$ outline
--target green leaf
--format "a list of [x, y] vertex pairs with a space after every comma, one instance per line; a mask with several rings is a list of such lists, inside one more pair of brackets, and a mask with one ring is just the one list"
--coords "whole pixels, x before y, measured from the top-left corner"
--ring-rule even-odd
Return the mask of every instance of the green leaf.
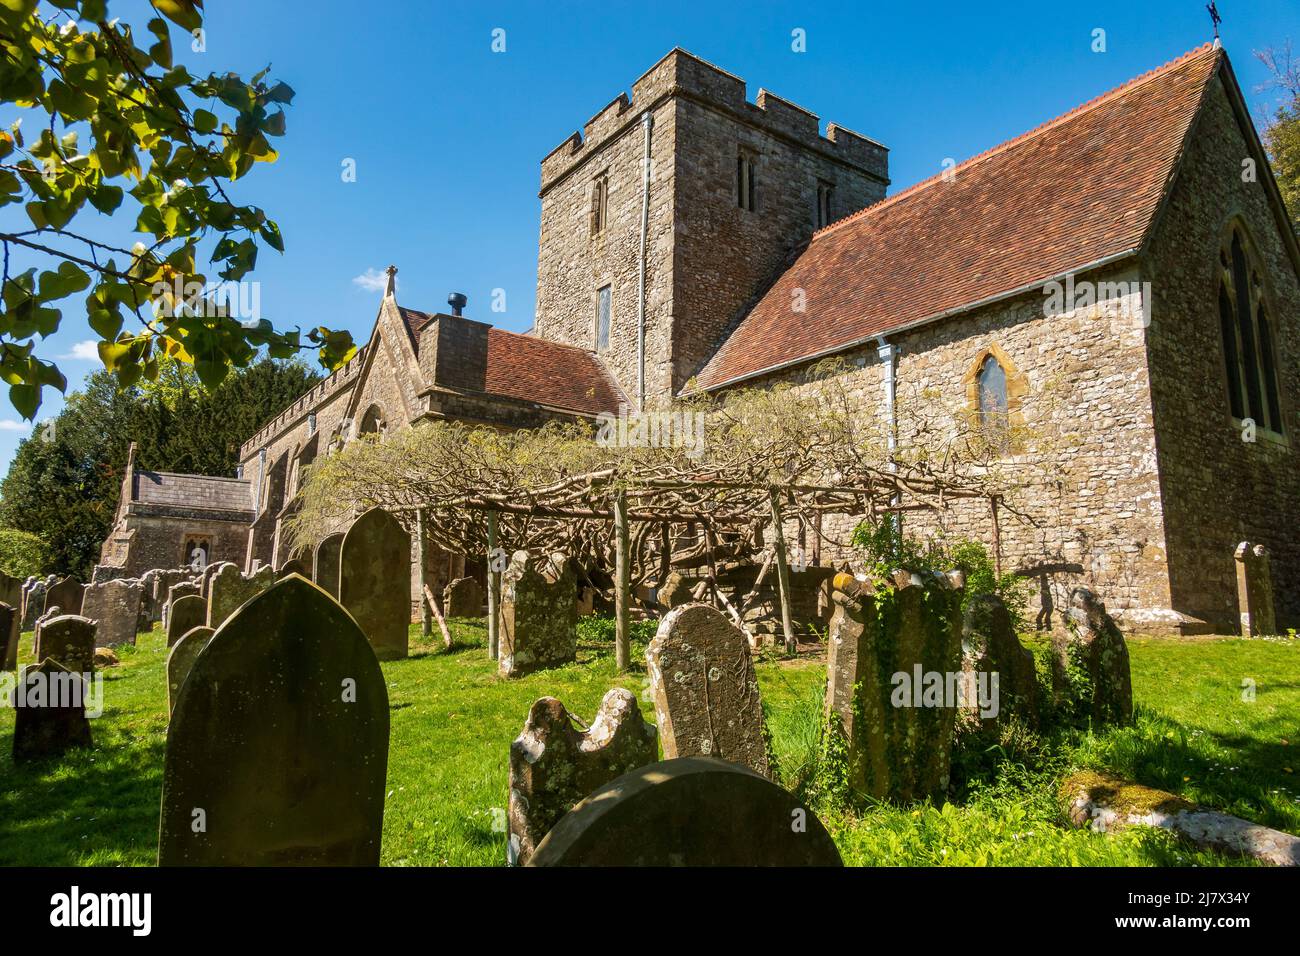
[[122, 201], [124, 193], [121, 187], [110, 185], [102, 184], [97, 188], [89, 196], [91, 204], [102, 213], [110, 216], [118, 207]]
[[165, 16], [186, 30], [191, 32], [201, 26], [201, 15], [199, 11], [202, 7], [202, 0], [154, 0], [154, 6]]
[[213, 113], [205, 109], [198, 109], [193, 114], [193, 124], [196, 130], [202, 134], [210, 134], [216, 130], [218, 122], [217, 116]]
[[284, 249], [283, 240], [278, 226], [274, 221], [269, 221], [259, 230], [259, 234], [266, 243], [277, 251], [283, 253]]

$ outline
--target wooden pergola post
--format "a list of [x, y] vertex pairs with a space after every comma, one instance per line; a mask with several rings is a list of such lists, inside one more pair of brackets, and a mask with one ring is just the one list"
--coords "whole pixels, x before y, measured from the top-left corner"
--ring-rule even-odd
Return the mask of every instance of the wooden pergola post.
[[495, 554], [498, 548], [497, 537], [497, 513], [490, 509], [487, 513], [487, 573], [488, 595], [488, 651], [490, 659], [495, 660], [499, 659], [500, 575], [494, 568]]
[[770, 491], [770, 505], [773, 530], [773, 540], [776, 559], [783, 632], [786, 653], [793, 655], [797, 650], [792, 619], [789, 571], [785, 541], [782, 523], [782, 515], [778, 491], [773, 487]]
[[615, 637], [616, 669], [624, 673], [630, 666], [629, 608], [630, 602], [630, 536], [626, 497], [623, 491], [618, 491], [613, 504], [615, 531]]
[[[425, 593], [429, 591], [425, 578], [427, 563], [427, 540], [426, 517], [425, 508], [417, 509], [417, 528], [416, 526], [418, 576], [421, 590]], [[421, 629], [422, 637], [426, 640], [431, 637], [432, 631], [431, 611], [427, 600], [420, 599], [421, 615]]]

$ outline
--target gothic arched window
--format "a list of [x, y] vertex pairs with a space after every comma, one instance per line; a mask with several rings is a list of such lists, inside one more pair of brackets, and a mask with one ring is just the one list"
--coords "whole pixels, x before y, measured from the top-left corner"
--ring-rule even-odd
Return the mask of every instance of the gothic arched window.
[[1274, 336], [1263, 293], [1262, 276], [1241, 226], [1234, 226], [1229, 232], [1220, 251], [1218, 303], [1230, 412], [1235, 418], [1252, 420], [1258, 426], [1280, 434], [1284, 432], [1277, 372]]
[[981, 427], [988, 434], [1004, 432], [1008, 420], [1008, 399], [1006, 371], [996, 357], [989, 353], [985, 358], [980, 367], [977, 378], [978, 394], [978, 409]]

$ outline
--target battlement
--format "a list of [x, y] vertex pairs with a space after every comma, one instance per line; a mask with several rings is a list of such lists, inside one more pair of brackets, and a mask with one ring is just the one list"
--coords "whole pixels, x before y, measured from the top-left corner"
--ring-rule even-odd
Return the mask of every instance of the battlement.
[[822, 136], [818, 116], [761, 88], [754, 103], [748, 102], [745, 81], [679, 48], [674, 48], [633, 83], [631, 96], [622, 93], [588, 120], [582, 131], [576, 132], [544, 157], [541, 164], [541, 190], [542, 194], [640, 119], [640, 115], [669, 97], [685, 97], [727, 113], [737, 120], [877, 177], [882, 183], [887, 181], [887, 148], [873, 140], [830, 122]]
[[292, 422], [318, 407], [343, 387], [351, 385], [361, 368], [368, 346], [362, 346], [348, 362], [304, 393], [241, 446], [239, 458], [241, 462], [247, 461], [263, 446], [268, 444]]

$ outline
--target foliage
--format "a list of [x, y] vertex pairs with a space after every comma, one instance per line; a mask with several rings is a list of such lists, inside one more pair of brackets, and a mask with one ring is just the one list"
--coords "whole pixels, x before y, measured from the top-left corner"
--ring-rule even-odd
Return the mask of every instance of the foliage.
[[[0, 369], [14, 407], [27, 419], [35, 416], [46, 384], [64, 390], [67, 382], [55, 365], [34, 356], [35, 337], [48, 338], [62, 325], [62, 300], [82, 292], [89, 325], [99, 337], [99, 356], [123, 386], [156, 379], [164, 356], [190, 364], [206, 387], [216, 387], [232, 366], [245, 367], [265, 348], [273, 357], [286, 358], [303, 346], [299, 329], [281, 332], [259, 316], [233, 314], [197, 262], [203, 253], [222, 283], [239, 283], [253, 271], [261, 245], [283, 252], [280, 228], [259, 206], [237, 204], [227, 190], [256, 164], [274, 162], [278, 155], [269, 140], [285, 133], [285, 112], [295, 93], [283, 82], [267, 83], [265, 69], [246, 81], [233, 72], [196, 76], [173, 60], [172, 23], [181, 28], [184, 41], [202, 50], [202, 0], [158, 0], [143, 32], [109, 16], [107, 0], [55, 0], [53, 13], [43, 18], [38, 0], [4, 0], [0, 5], [0, 101], [26, 112], [0, 135], [0, 206], [22, 204], [32, 228], [3, 230], [4, 272], [0, 293]], [[130, 247], [93, 240], [79, 230], [91, 209], [126, 221], [145, 238]], [[318, 326], [305, 337], [327, 368], [339, 367], [355, 351], [349, 334]], [[11, 248], [49, 265], [10, 275]], [[34, 134], [24, 135], [22, 118], [33, 119]], [[140, 327], [123, 328], [132, 314]]]
[[984, 544], [971, 539], [961, 539], [950, 543], [934, 538], [923, 540], [899, 530], [897, 521], [888, 518], [876, 521], [867, 518], [857, 525], [851, 538], [852, 545], [860, 551], [866, 572], [873, 581], [883, 582], [894, 569], [902, 568], [922, 574], [939, 574], [960, 569], [965, 576], [964, 603], [982, 594], [994, 594], [1002, 600], [1011, 615], [1013, 626], [1018, 630], [1023, 628], [1026, 609], [1032, 593], [1032, 583], [1012, 573], [998, 574]]
[[1281, 98], [1263, 133], [1264, 142], [1270, 156], [1275, 177], [1291, 217], [1293, 227], [1300, 231], [1300, 65], [1293, 61], [1289, 41], [1280, 51], [1270, 48], [1257, 52], [1257, 56], [1273, 77], [1269, 85], [1281, 92]]
[[147, 396], [139, 386], [124, 388], [104, 369], [89, 376], [83, 391], [72, 393], [61, 413], [21, 443], [0, 488], [0, 524], [36, 534], [48, 544], [50, 570], [87, 579], [114, 519], [129, 443], [138, 443], [137, 464], [146, 469], [233, 476], [241, 443], [312, 384], [317, 375], [302, 363], [264, 360], [238, 372], [211, 391], [203, 388], [191, 366], [173, 363], [180, 386], [169, 407], [159, 395]]
[[0, 528], [0, 571], [12, 577], [23, 580], [32, 575], [41, 575], [46, 572], [49, 561], [48, 549], [40, 537], [29, 532], [8, 528]]

